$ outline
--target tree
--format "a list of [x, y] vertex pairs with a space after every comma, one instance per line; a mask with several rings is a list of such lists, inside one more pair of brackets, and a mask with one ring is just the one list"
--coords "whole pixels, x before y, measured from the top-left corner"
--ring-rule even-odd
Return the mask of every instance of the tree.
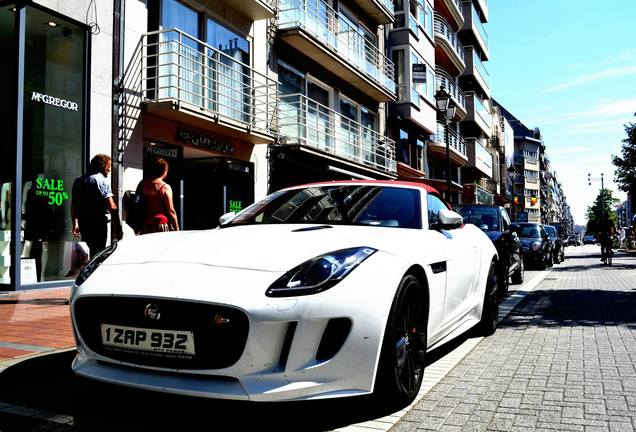
[[616, 226], [618, 217], [616, 213], [613, 209], [614, 204], [620, 201], [618, 198], [613, 197], [612, 191], [608, 189], [602, 189], [598, 194], [592, 206], [587, 207], [587, 218], [588, 222], [587, 227], [587, 233], [594, 234], [597, 232], [597, 224], [602, 218], [603, 213], [607, 214]]
[[636, 191], [636, 123], [630, 123], [625, 125], [624, 125], [627, 137], [622, 140], [621, 156], [612, 155], [612, 162], [615, 167], [615, 180], [621, 190], [632, 193]]

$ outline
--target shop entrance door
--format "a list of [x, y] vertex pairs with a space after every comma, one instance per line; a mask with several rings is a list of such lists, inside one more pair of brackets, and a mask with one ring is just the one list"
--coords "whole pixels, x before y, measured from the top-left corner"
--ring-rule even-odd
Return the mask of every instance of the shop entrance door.
[[254, 172], [253, 163], [225, 158], [207, 158], [186, 159], [182, 160], [183, 202], [182, 226], [187, 230], [211, 229], [216, 227], [220, 216], [230, 211], [239, 211], [254, 202]]

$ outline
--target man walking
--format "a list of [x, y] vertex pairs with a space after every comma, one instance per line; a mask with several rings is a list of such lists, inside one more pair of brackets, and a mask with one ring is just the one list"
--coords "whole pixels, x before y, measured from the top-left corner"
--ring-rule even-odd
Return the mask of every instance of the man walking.
[[73, 234], [77, 237], [81, 236], [82, 240], [86, 242], [89, 248], [91, 258], [106, 247], [108, 219], [106, 215], [108, 211], [118, 233], [117, 238], [121, 238], [121, 225], [116, 205], [114, 201], [110, 183], [107, 177], [111, 170], [111, 158], [104, 154], [98, 154], [91, 159], [88, 172], [74, 180], [72, 191], [71, 212], [73, 223]]
[[611, 251], [614, 236], [616, 233], [616, 229], [613, 221], [609, 218], [607, 213], [605, 213], [602, 219], [599, 223], [598, 236], [601, 246], [601, 261], [605, 263]]

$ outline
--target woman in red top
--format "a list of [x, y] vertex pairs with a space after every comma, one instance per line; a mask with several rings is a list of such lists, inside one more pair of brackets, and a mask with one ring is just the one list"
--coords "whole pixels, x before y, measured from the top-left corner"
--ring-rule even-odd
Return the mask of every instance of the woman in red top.
[[156, 158], [150, 165], [147, 170], [148, 177], [142, 181], [142, 188], [144, 200], [145, 212], [144, 222], [140, 232], [142, 234], [157, 232], [174, 231], [179, 231], [177, 217], [173, 203], [171, 186], [164, 181], [168, 173], [169, 167], [168, 162], [161, 158]]

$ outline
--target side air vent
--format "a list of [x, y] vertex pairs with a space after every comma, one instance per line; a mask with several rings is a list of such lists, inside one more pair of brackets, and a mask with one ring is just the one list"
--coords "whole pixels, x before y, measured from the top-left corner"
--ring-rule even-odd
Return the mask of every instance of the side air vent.
[[294, 321], [289, 323], [283, 343], [279, 360], [279, 367], [282, 371], [285, 369], [289, 354], [291, 346], [297, 325], [297, 322]]
[[344, 343], [351, 329], [351, 321], [347, 318], [336, 318], [330, 320], [327, 325], [323, 334], [316, 356], [316, 361], [324, 361], [329, 359], [336, 355]]

